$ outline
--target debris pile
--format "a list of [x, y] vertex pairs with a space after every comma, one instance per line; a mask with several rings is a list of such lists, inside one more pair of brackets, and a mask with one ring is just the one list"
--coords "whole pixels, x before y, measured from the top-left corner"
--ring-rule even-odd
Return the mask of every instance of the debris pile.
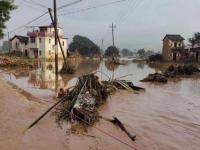
[[140, 81], [145, 82], [156, 82], [165, 83], [169, 80], [162, 74], [158, 73], [153, 73], [155, 74], [150, 74], [145, 78], [142, 80]]
[[0, 67], [10, 66], [11, 62], [12, 63], [9, 59], [5, 58], [0, 58]]
[[57, 122], [66, 121], [75, 121], [75, 120], [82, 124], [87, 126], [91, 125], [97, 121], [98, 121], [99, 116], [98, 114], [98, 110], [99, 106], [106, 102], [107, 98], [110, 94], [114, 92], [118, 89], [125, 89], [129, 91], [137, 91], [144, 90], [144, 88], [134, 86], [132, 82], [123, 80], [114, 80], [104, 81], [100, 82], [98, 77], [93, 73], [91, 74], [84, 75], [80, 77], [79, 77], [77, 81], [75, 86], [65, 91], [62, 88], [58, 94], [59, 101], [57, 102], [45, 112], [27, 128], [31, 128], [32, 127], [36, 124], [49, 112], [54, 108], [56, 108], [57, 120]]
[[174, 77], [184, 75], [192, 75], [198, 72], [200, 72], [199, 68], [193, 64], [183, 64], [185, 65], [180, 65], [176, 66], [172, 65], [167, 68], [164, 74], [166, 77]]
[[58, 121], [67, 120], [76, 120], [83, 124], [90, 125], [97, 121], [99, 117], [97, 109], [101, 105], [105, 102], [108, 96], [109, 95], [114, 92], [118, 89], [124, 89], [130, 91], [135, 91], [144, 90], [144, 88], [138, 87], [133, 85], [133, 83], [129, 81], [122, 80], [104, 81], [100, 82], [98, 78], [95, 74], [87, 74], [89, 75], [84, 75], [78, 78], [78, 80], [74, 88], [70, 91], [66, 92], [66, 95], [62, 95], [67, 98], [66, 99], [59, 107], [60, 107], [58, 113]]
[[81, 123], [85, 123], [86, 121], [89, 125], [90, 124], [94, 123], [98, 118], [97, 108], [106, 101], [107, 98], [109, 93], [105, 85], [100, 83], [98, 77], [93, 74], [87, 74], [89, 75], [84, 75], [78, 78], [78, 80], [74, 88], [65, 95], [64, 96], [66, 100], [61, 104], [59, 110], [58, 115], [58, 119], [59, 121], [73, 119], [71, 120], [76, 120], [80, 122]]
[[0, 67], [22, 67], [31, 66], [31, 62], [30, 61], [26, 59], [22, 59], [12, 58], [12, 60], [6, 57], [0, 57]]
[[147, 77], [140, 81], [145, 82], [156, 82], [167, 83], [168, 79], [169, 78], [173, 78], [177, 77], [193, 75], [194, 74], [200, 72], [200, 69], [196, 66], [193, 64], [186, 64], [182, 65], [171, 65], [167, 68], [163, 74], [159, 73], [149, 74]]

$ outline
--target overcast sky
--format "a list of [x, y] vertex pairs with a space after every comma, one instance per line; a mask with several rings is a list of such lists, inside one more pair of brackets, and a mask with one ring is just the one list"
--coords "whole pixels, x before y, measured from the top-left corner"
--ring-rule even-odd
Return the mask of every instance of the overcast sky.
[[[111, 45], [111, 30], [109, 27], [113, 22], [116, 26], [115, 33], [115, 42], [117, 47], [122, 48], [136, 49], [143, 48], [158, 51], [162, 50], [162, 40], [165, 34], [181, 34], [186, 40], [195, 32], [200, 31], [200, 20], [199, 16], [200, 12], [200, 0], [127, 0], [123, 2], [115, 4], [76, 13], [68, 15], [70, 12], [93, 6], [98, 6], [102, 4], [112, 2], [117, 0], [84, 0], [77, 4], [58, 11], [58, 14], [66, 14], [63, 16], [59, 16], [59, 24], [64, 27], [65, 36], [71, 41], [74, 35], [78, 34], [88, 37], [99, 45], [101, 44], [101, 40], [104, 39], [104, 48]], [[18, 9], [13, 11], [11, 14], [11, 18], [7, 25], [5, 32], [11, 31], [17, 27], [24, 24], [45, 12], [47, 9], [38, 5], [31, 4], [31, 0], [17, 0], [14, 2], [18, 5]], [[48, 25], [50, 21], [48, 14], [30, 25]], [[52, 7], [53, 0], [32, 0], [48, 7]], [[11, 36], [18, 34], [26, 35], [27, 29], [23, 28], [12, 33]], [[57, 0], [58, 4], [58, 7], [77, 0]]]

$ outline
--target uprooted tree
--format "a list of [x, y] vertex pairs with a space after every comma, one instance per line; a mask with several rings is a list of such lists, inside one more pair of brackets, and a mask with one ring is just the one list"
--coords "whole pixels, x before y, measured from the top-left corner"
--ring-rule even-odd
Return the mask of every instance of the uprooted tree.
[[3, 0], [1, 1], [0, 2], [0, 38], [1, 40], [4, 36], [3, 29], [7, 28], [6, 27], [5, 23], [10, 19], [10, 12], [15, 9], [16, 9], [16, 7], [13, 3], [13, 0], [9, 0], [5, 1], [7, 0]]

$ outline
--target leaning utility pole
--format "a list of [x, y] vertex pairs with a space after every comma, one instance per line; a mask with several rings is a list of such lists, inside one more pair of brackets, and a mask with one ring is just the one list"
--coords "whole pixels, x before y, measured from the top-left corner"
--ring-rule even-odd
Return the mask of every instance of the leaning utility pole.
[[58, 75], [58, 40], [57, 36], [58, 38], [57, 34], [58, 36], [57, 29], [57, 11], [56, 0], [54, 0], [54, 25], [55, 29], [54, 27], [55, 33], [54, 31], [55, 35], [55, 48], [54, 46], [55, 50], [55, 73], [57, 77]]
[[[65, 57], [64, 52], [61, 42], [60, 38], [57, 33], [57, 38], [60, 48], [61, 51], [63, 56], [64, 62], [65, 67], [67, 68], [67, 64], [66, 55]], [[54, 20], [52, 13], [52, 9], [50, 8], [48, 8], [49, 14], [52, 22], [54, 26], [54, 30], [55, 29]]]
[[114, 35], [114, 29], [117, 27], [112, 23], [113, 24], [109, 27], [112, 29], [112, 38], [113, 48], [115, 46]]

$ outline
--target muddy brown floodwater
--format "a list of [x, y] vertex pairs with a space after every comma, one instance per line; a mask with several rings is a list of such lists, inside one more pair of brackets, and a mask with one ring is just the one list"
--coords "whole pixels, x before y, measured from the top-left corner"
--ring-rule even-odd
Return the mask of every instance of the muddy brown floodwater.
[[[118, 117], [126, 126], [129, 131], [137, 135], [136, 141], [132, 142], [125, 133], [105, 120], [101, 120], [94, 125], [94, 127], [89, 127], [88, 132], [84, 134], [73, 134], [68, 131], [69, 126], [66, 122], [61, 129], [55, 122], [55, 118], [53, 114], [49, 114], [35, 126], [29, 130], [26, 129], [31, 122], [36, 118], [54, 102], [55, 91], [56, 87], [67, 87], [72, 85], [76, 77], [85, 73], [89, 73], [97, 70], [102, 71], [111, 76], [113, 72], [104, 62], [92, 61], [83, 61], [74, 66], [77, 70], [76, 75], [60, 76], [58, 85], [54, 81], [54, 70], [49, 69], [49, 63], [43, 61], [36, 69], [30, 70], [25, 73], [19, 73], [19, 70], [13, 70], [7, 69], [1, 71], [0, 100], [0, 149], [5, 150], [75, 150], [79, 149], [86, 150], [124, 150], [133, 149], [125, 144], [123, 144], [98, 130], [96, 128], [100, 129], [139, 150], [200, 150], [200, 79], [196, 78], [190, 78], [180, 79], [176, 81], [171, 81], [166, 84], [139, 83], [139, 81], [149, 74], [160, 68], [151, 68], [144, 64], [138, 64], [130, 62], [123, 66], [118, 66], [114, 71], [114, 77], [117, 78], [129, 74], [133, 74], [124, 78], [133, 81], [135, 84], [146, 88], [146, 91], [135, 94], [124, 91], [119, 91], [110, 97], [107, 103], [100, 108], [100, 115], [107, 118], [114, 116]], [[37, 99], [27, 99], [23, 93], [19, 94], [19, 89], [32, 94]], [[10, 82], [20, 88], [17, 89], [5, 82]], [[106, 79], [107, 77], [98, 73], [99, 78]]]

